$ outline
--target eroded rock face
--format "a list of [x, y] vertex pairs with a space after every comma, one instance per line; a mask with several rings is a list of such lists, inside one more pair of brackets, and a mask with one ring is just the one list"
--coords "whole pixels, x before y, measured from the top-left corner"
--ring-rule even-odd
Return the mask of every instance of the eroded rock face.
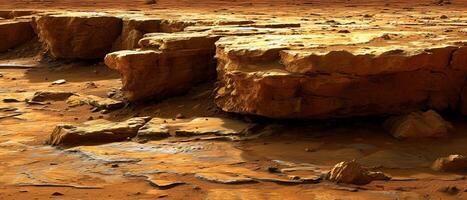
[[127, 98], [132, 101], [148, 99], [158, 99], [186, 92], [197, 83], [215, 78], [215, 63], [213, 59], [215, 48], [214, 43], [218, 38], [206, 34], [188, 33], [165, 34], [160, 33], [158, 34], [151, 34], [146, 38], [140, 39], [141, 50], [125, 51], [119, 51], [108, 54], [105, 58], [105, 62], [107, 66], [120, 72], [122, 76], [123, 90]]
[[463, 61], [454, 70], [450, 62], [452, 55], [459, 54], [457, 59], [464, 59], [463, 46], [458, 44], [435, 46], [413, 34], [402, 35], [406, 39], [421, 39], [416, 45], [394, 40], [382, 46], [379, 33], [346, 33], [346, 37], [317, 35], [272, 36], [228, 37], [221, 38], [217, 43], [218, 72], [220, 83], [217, 90], [216, 103], [223, 111], [247, 114], [252, 114], [275, 118], [298, 118], [319, 119], [343, 117], [407, 113], [429, 107], [437, 110], [458, 109], [460, 95], [466, 75]]
[[22, 20], [20, 21], [4, 21], [0, 22], [0, 36], [1, 40], [0, 45], [0, 53], [1, 53], [25, 43], [31, 40], [35, 35], [34, 31], [31, 25], [31, 22], [27, 20]]
[[378, 180], [389, 180], [390, 177], [381, 172], [373, 172], [369, 171], [361, 166], [360, 164], [355, 161], [347, 161], [336, 164], [327, 175], [326, 179], [337, 183], [341, 183], [361, 185], [367, 184], [373, 181]]
[[450, 156], [440, 158], [435, 161], [432, 166], [432, 169], [438, 171], [456, 172], [457, 171], [467, 171], [467, 157], [466, 157], [462, 155], [448, 155]]
[[120, 35], [122, 28], [122, 20], [119, 18], [100, 13], [67, 13], [63, 14], [49, 15], [42, 16], [36, 20], [40, 38], [47, 47], [51, 55], [55, 58], [84, 59], [94, 59], [103, 58], [111, 49], [118, 36]]
[[155, 18], [132, 18], [128, 19], [123, 19], [123, 24], [121, 36], [119, 38], [116, 42], [114, 49], [119, 50], [129, 50], [134, 49], [138, 47], [138, 41], [143, 38], [144, 34], [148, 33], [159, 32], [161, 31], [161, 24], [162, 20]]
[[119, 141], [123, 141], [136, 136], [138, 129], [151, 119], [147, 117], [138, 117], [136, 118], [132, 118], [122, 122], [112, 122], [105, 120], [98, 120], [90, 121], [80, 126], [68, 125], [57, 125], [51, 135], [48, 141], [48, 144], [56, 146], [57, 145], [69, 146], [72, 145], [92, 143], [92, 144]]
[[448, 136], [450, 132], [453, 128], [452, 124], [444, 120], [439, 114], [432, 110], [424, 112], [414, 112], [410, 114], [397, 117], [393, 117], [387, 120], [384, 125], [393, 136], [400, 139], [407, 138], [416, 138], [439, 137], [443, 137]]

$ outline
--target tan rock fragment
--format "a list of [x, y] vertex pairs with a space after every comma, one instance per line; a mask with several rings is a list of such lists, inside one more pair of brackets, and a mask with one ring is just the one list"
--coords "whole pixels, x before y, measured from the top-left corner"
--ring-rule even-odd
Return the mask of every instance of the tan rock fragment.
[[453, 128], [452, 124], [444, 120], [439, 114], [432, 110], [424, 112], [414, 112], [410, 114], [391, 118], [386, 121], [384, 125], [393, 136], [397, 138], [416, 138], [439, 137], [443, 137], [448, 136], [450, 132]]
[[108, 98], [105, 98], [93, 95], [74, 95], [67, 99], [66, 103], [71, 107], [83, 105], [87, 104], [96, 107], [100, 109], [113, 110], [121, 108], [126, 104], [124, 102]]
[[390, 177], [381, 172], [373, 172], [369, 171], [361, 166], [360, 164], [355, 161], [347, 161], [336, 164], [327, 175], [326, 179], [338, 183], [343, 183], [360, 185], [364, 185], [376, 180], [389, 180]]
[[122, 141], [132, 137], [136, 136], [138, 129], [151, 119], [147, 117], [139, 117], [137, 118], [132, 118], [122, 122], [113, 122], [105, 120], [96, 120], [87, 122], [80, 126], [68, 125], [57, 125], [53, 131], [47, 143], [54, 146], [59, 145], [69, 146], [69, 145], [92, 144], [110, 142]]

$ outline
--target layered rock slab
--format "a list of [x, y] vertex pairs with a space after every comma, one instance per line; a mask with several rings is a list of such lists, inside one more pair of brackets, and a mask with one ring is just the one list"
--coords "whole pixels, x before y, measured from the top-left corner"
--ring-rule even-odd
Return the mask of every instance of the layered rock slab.
[[[223, 37], [217, 44], [218, 71], [220, 83], [217, 91], [216, 102], [219, 107], [228, 112], [259, 115], [274, 118], [302, 118], [319, 119], [341, 117], [393, 114], [404, 113], [426, 108], [441, 110], [448, 109], [458, 109], [459, 99], [466, 75], [465, 71], [451, 68], [451, 56], [464, 47], [454, 44], [434, 46], [428, 41], [421, 40], [414, 43], [403, 41], [392, 41], [386, 44], [374, 44], [373, 39], [381, 36], [360, 33], [345, 37], [312, 35], [288, 36]], [[406, 39], [415, 39], [419, 36], [409, 35]]]
[[136, 136], [138, 129], [151, 119], [147, 117], [138, 117], [136, 118], [131, 118], [125, 121], [121, 122], [110, 122], [106, 120], [96, 120], [87, 122], [82, 125], [78, 126], [70, 125], [57, 125], [53, 131], [47, 143], [54, 146], [59, 145], [68, 146], [82, 144], [92, 144], [109, 142], [122, 141], [132, 137]]
[[0, 36], [1, 40], [0, 45], [0, 53], [16, 47], [29, 41], [34, 37], [35, 37], [35, 34], [30, 21], [24, 20], [14, 21], [6, 20], [8, 21], [4, 21], [0, 22]]
[[122, 20], [116, 17], [107, 15], [103, 13], [65, 13], [63, 14], [58, 14], [46, 15], [39, 17], [36, 21], [39, 36], [49, 51], [52, 57], [56, 58], [77, 59], [95, 59], [102, 58], [108, 53], [109, 53], [115, 41], [121, 33], [122, 27]]
[[118, 71], [122, 75], [123, 90], [127, 98], [132, 101], [148, 99], [158, 99], [183, 93], [198, 83], [215, 78], [215, 62], [213, 59], [215, 52], [214, 42], [219, 38], [205, 34], [193, 33], [179, 33], [169, 34], [159, 33], [157, 34], [152, 34], [140, 40], [139, 44], [141, 45], [142, 49], [121, 51], [110, 53], [105, 58], [105, 62], [107, 66]]

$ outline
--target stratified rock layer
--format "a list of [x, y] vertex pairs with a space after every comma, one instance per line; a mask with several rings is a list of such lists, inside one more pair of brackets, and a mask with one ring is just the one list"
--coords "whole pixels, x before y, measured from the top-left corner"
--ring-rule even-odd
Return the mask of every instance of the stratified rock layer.
[[215, 78], [215, 63], [213, 59], [215, 51], [214, 43], [218, 38], [206, 34], [190, 33], [183, 33], [169, 34], [159, 33], [157, 34], [151, 34], [146, 38], [141, 39], [139, 43], [143, 48], [139, 50], [123, 51], [114, 52], [107, 55], [105, 59], [106, 65], [113, 69], [119, 71], [122, 76], [123, 90], [129, 100], [158, 99], [186, 92], [190, 88], [197, 83]]
[[466, 63], [462, 61], [467, 55], [462, 44], [444, 41], [442, 45], [434, 46], [432, 41], [424, 38], [423, 34], [407, 33], [400, 33], [402, 39], [391, 41], [381, 41], [382, 33], [365, 32], [342, 35], [295, 35], [275, 36], [271, 35], [242, 37], [223, 37], [217, 43], [218, 72], [220, 83], [217, 91], [216, 104], [225, 111], [246, 114], [252, 114], [275, 118], [304, 118], [313, 119], [405, 113], [431, 107], [437, 110], [458, 109], [461, 91], [464, 87]]
[[68, 125], [57, 125], [51, 135], [48, 141], [48, 144], [53, 145], [65, 145], [63, 146], [71, 145], [91, 143], [93, 144], [98, 143], [113, 142], [118, 141], [122, 141], [132, 137], [136, 136], [138, 129], [144, 125], [151, 118], [143, 117], [139, 117], [137, 118], [132, 118], [122, 122], [110, 122], [106, 120], [98, 120], [90, 121], [80, 126]]
[[122, 20], [116, 17], [110, 16], [100, 13], [64, 13], [66, 14], [46, 15], [37, 19], [37, 26], [40, 38], [47, 47], [51, 55], [55, 58], [86, 59], [93, 59], [102, 58], [108, 53], [109, 53], [115, 41], [121, 33], [122, 27]]
[[22, 20], [23, 21], [8, 21], [0, 22], [0, 36], [1, 40], [0, 45], [0, 52], [4, 52], [10, 49], [18, 46], [32, 39], [35, 35], [31, 25], [31, 22]]

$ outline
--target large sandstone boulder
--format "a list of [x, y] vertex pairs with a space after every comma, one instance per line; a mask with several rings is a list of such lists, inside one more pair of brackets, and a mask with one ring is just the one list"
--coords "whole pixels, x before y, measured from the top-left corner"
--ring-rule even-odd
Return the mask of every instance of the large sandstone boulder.
[[67, 13], [63, 14], [47, 15], [39, 17], [36, 21], [39, 36], [50, 52], [51, 56], [55, 58], [84, 59], [95, 59], [102, 58], [108, 53], [109, 53], [115, 41], [121, 33], [122, 27], [122, 19], [101, 13]]
[[51, 145], [62, 145], [67, 146], [83, 144], [95, 144], [99, 143], [110, 142], [123, 141], [129, 138], [136, 136], [138, 129], [151, 119], [147, 117], [138, 117], [136, 118], [132, 118], [122, 122], [113, 122], [105, 120], [96, 120], [87, 122], [81, 126], [67, 125], [57, 125], [53, 131], [47, 143]]
[[367, 184], [373, 181], [378, 180], [389, 180], [390, 177], [381, 172], [372, 172], [366, 169], [359, 164], [355, 161], [345, 161], [337, 164], [330, 170], [326, 176], [326, 179], [333, 182], [340, 183], [352, 184], [361, 185]]
[[424, 112], [415, 112], [402, 116], [389, 118], [384, 124], [384, 125], [393, 136], [400, 139], [407, 138], [416, 138], [439, 137], [444, 137], [448, 135], [453, 128], [452, 124], [444, 120], [439, 114], [432, 110]]
[[0, 22], [0, 36], [1, 40], [0, 45], [0, 53], [3, 52], [7, 51], [9, 49], [16, 47], [29, 41], [35, 36], [35, 34], [31, 25], [31, 22], [26, 20], [14, 21], [7, 21], [9, 20]]
[[467, 171], [467, 157], [466, 157], [462, 155], [448, 155], [450, 156], [440, 158], [435, 161], [432, 166], [432, 169], [439, 171], [455, 172], [458, 171]]
[[464, 70], [459, 70], [465, 64], [461, 63], [459, 69], [451, 69], [450, 59], [454, 53], [459, 54], [460, 58], [467, 56], [461, 50], [461, 45], [445, 41], [447, 45], [433, 46], [429, 40], [415, 34], [408, 34], [401, 37], [420, 40], [413, 44], [395, 40], [388, 41], [380, 40], [373, 45], [374, 41], [381, 37], [382, 33], [356, 32], [344, 35], [284, 35], [276, 36], [272, 35], [237, 37], [223, 37], [216, 43], [217, 49], [219, 87], [217, 89], [216, 103], [223, 111], [245, 114], [252, 114], [275, 118], [301, 118], [316, 119], [405, 113], [431, 107], [437, 110], [458, 109], [459, 97], [463, 87], [466, 74]]
[[183, 33], [166, 34], [160, 33], [158, 34], [150, 34], [148, 38], [144, 38], [139, 42], [143, 49], [128, 51], [119, 51], [108, 54], [105, 58], [105, 62], [107, 66], [120, 72], [122, 76], [123, 88], [127, 98], [132, 101], [148, 99], [158, 99], [183, 93], [192, 87], [197, 83], [215, 78], [215, 63], [213, 59], [215, 51], [214, 43], [218, 38], [206, 34], [190, 33], [191, 34]]

